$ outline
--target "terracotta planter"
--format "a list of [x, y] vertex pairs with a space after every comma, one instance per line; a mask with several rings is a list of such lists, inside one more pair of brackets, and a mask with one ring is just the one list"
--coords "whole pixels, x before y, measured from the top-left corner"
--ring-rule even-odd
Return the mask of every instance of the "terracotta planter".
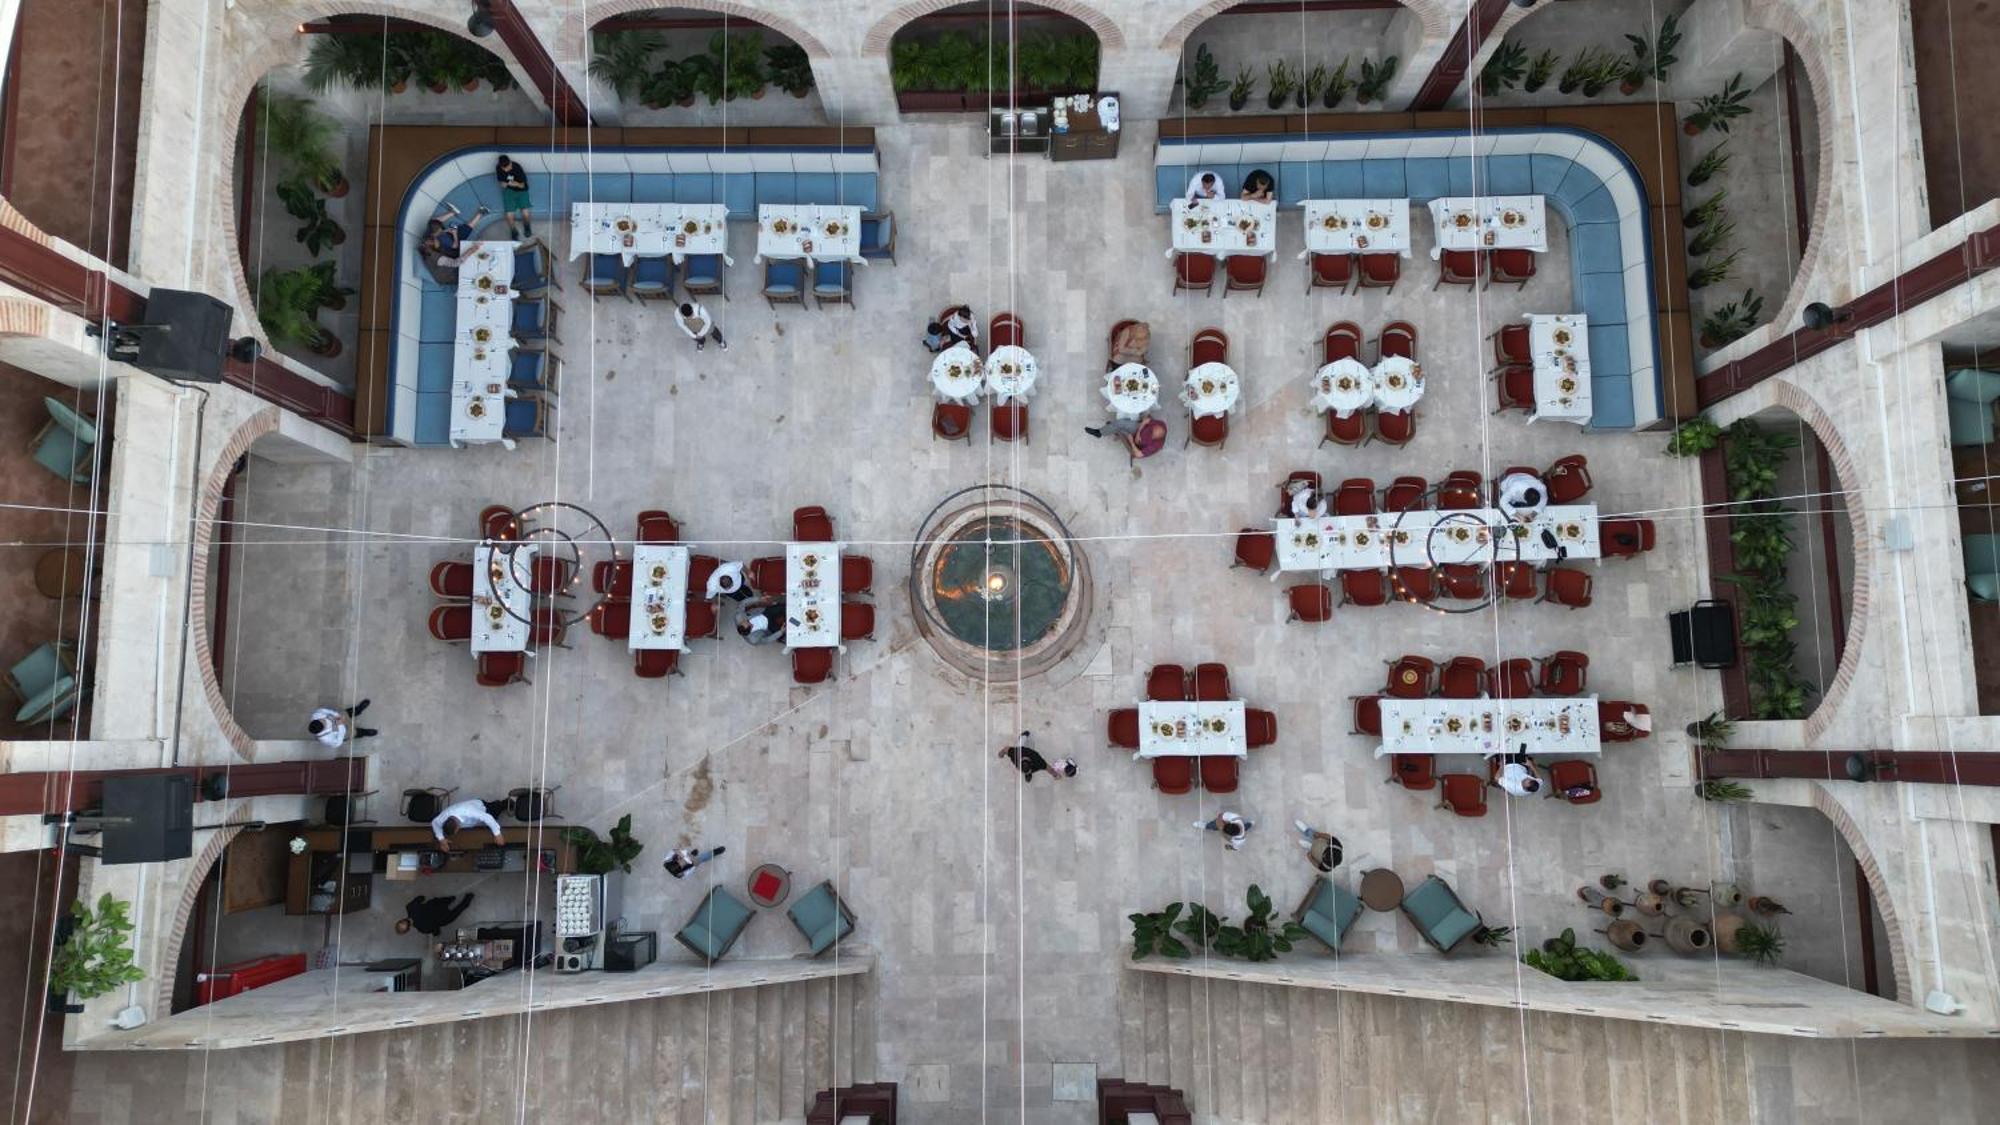
[[1713, 944], [1713, 936], [1708, 927], [1691, 917], [1682, 916], [1671, 919], [1667, 924], [1664, 936], [1670, 948], [1680, 954], [1693, 954], [1706, 952]]
[[1636, 84], [1629, 82], [1621, 82], [1619, 88], [1620, 93], [1624, 95], [1629, 96], [1636, 93], [1639, 88]]
[[344, 243], [346, 239], [346, 234], [344, 228], [336, 226], [330, 235], [330, 242], [334, 245], [339, 245]]
[[1712, 934], [1717, 948], [1726, 953], [1735, 953], [1737, 932], [1747, 923], [1747, 919], [1737, 913], [1719, 914], [1713, 921]]
[[1612, 945], [1623, 952], [1634, 953], [1643, 950], [1650, 935], [1635, 921], [1616, 921], [1600, 932], [1605, 935]]
[[1792, 913], [1778, 901], [1767, 896], [1751, 896], [1747, 904], [1750, 910], [1761, 916], [1768, 917]]
[[750, 96], [752, 100], [761, 100], [765, 94], [765, 89], [761, 87]]
[[1670, 894], [1673, 888], [1672, 884], [1667, 880], [1659, 878], [1654, 878], [1647, 883], [1647, 890], [1654, 894], [1664, 896]]
[[326, 358], [333, 358], [339, 356], [343, 350], [341, 342], [336, 336], [329, 332], [322, 331], [320, 339], [308, 348], [313, 354]]
[[349, 194], [351, 187], [350, 183], [344, 175], [336, 170], [331, 181], [322, 180], [315, 183], [315, 187], [324, 195], [329, 198], [342, 198]]
[[1701, 347], [1705, 349], [1713, 350], [1721, 346], [1720, 342], [1716, 340], [1706, 332], [1699, 336], [1698, 341]]
[[1691, 136], [1697, 136], [1703, 131], [1702, 127], [1692, 121], [1688, 121], [1683, 123], [1683, 129], [1686, 135]]
[[447, 93], [449, 89], [448, 83], [442, 81], [428, 83], [427, 87], [432, 93], [440, 95]]
[[346, 308], [347, 300], [345, 296], [336, 295], [323, 301], [320, 307], [332, 311], [342, 311]]
[[1712, 883], [1711, 888], [1711, 898], [1714, 905], [1717, 909], [1729, 908], [1739, 905], [1743, 900], [1743, 894], [1739, 886], [1733, 883]]
[[1667, 902], [1666, 895], [1650, 892], [1639, 894], [1634, 904], [1635, 908], [1639, 913], [1649, 916], [1658, 917], [1665, 913]]
[[408, 87], [408, 79], [400, 79], [389, 85], [388, 92], [393, 95], [404, 93]]
[[475, 92], [480, 88], [480, 81], [477, 77], [464, 81], [461, 87], [463, 91], [470, 93]]
[[1580, 900], [1614, 918], [1621, 915], [1626, 904], [1621, 901], [1606, 894], [1595, 886], [1585, 886], [1578, 889], [1577, 894]]
[[791, 96], [797, 99], [803, 99], [810, 91], [810, 87], [801, 87], [796, 89], [792, 89], [787, 91]]

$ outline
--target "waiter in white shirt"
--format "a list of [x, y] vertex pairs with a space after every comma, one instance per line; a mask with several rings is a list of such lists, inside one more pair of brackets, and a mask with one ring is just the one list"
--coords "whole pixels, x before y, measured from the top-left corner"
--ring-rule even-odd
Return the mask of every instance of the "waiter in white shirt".
[[713, 601], [725, 595], [739, 602], [748, 599], [751, 595], [745, 580], [743, 563], [739, 561], [729, 561], [721, 564], [710, 574], [705, 593], [706, 600]]
[[1513, 472], [1501, 478], [1497, 488], [1499, 509], [1511, 520], [1524, 523], [1531, 522], [1539, 516], [1546, 505], [1546, 487], [1540, 479], [1531, 473]]
[[313, 712], [308, 723], [308, 732], [321, 744], [332, 749], [338, 749], [346, 743], [350, 736], [356, 739], [375, 736], [379, 733], [376, 729], [355, 727], [351, 721], [368, 708], [372, 701], [365, 698], [355, 705], [342, 709], [320, 707]]
[[1533, 796], [1541, 790], [1543, 784], [1527, 754], [1508, 755], [1494, 776], [1494, 784], [1512, 796], [1521, 797]]
[[484, 826], [491, 831], [496, 842], [505, 842], [501, 826], [491, 813], [490, 805], [503, 805], [504, 802], [488, 802], [477, 799], [470, 799], [447, 806], [431, 821], [431, 828], [443, 851], [451, 851], [449, 836], [463, 826], [476, 823]]
[[1303, 480], [1296, 480], [1291, 483], [1289, 507], [1293, 518], [1299, 520], [1324, 518], [1329, 510], [1326, 498], [1308, 482]]

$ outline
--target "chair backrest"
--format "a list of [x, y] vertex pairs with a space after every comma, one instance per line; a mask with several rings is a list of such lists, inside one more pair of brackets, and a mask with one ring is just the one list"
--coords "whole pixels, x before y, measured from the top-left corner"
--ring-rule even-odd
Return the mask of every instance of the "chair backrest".
[[1186, 700], [1189, 696], [1186, 670], [1184, 666], [1169, 663], [1155, 665], [1149, 672], [1147, 680], [1147, 696], [1148, 700], [1177, 702]]
[[1267, 710], [1251, 708], [1245, 711], [1246, 741], [1249, 748], [1257, 748], [1269, 746], [1277, 740], [1278, 730], [1275, 714]]
[[1435, 875], [1431, 875], [1416, 888], [1405, 895], [1400, 907], [1424, 939], [1442, 952], [1449, 953], [1470, 936], [1479, 926], [1478, 917], [1467, 909], [1449, 885]]
[[1416, 329], [1409, 322], [1395, 321], [1385, 326], [1380, 337], [1380, 351], [1383, 356], [1400, 356], [1416, 359]]
[[1113, 710], [1109, 713], [1107, 721], [1107, 739], [1110, 744], [1118, 748], [1135, 750], [1139, 748], [1139, 723], [1138, 710], [1135, 706]]
[[671, 259], [665, 256], [653, 257], [648, 256], [637, 258], [634, 265], [633, 280], [635, 285], [670, 286], [672, 281], [673, 268]]
[[1323, 339], [1323, 363], [1332, 363], [1343, 358], [1356, 358], [1361, 333], [1358, 326], [1352, 322], [1339, 322], [1329, 327]]
[[1209, 362], [1226, 362], [1229, 344], [1227, 335], [1219, 328], [1206, 328], [1196, 334], [1191, 344], [1190, 359], [1191, 366]]
[[637, 538], [640, 543], [657, 544], [673, 543], [679, 539], [680, 532], [677, 522], [665, 510], [649, 510], [640, 512], [637, 518]]
[[803, 684], [816, 684], [826, 681], [833, 667], [833, 650], [828, 647], [791, 649], [791, 657], [794, 681]]
[[1184, 794], [1191, 791], [1194, 773], [1194, 759], [1186, 756], [1166, 756], [1152, 758], [1152, 767], [1155, 784], [1161, 793], [1171, 795]]
[[1221, 663], [1208, 662], [1197, 665], [1193, 675], [1194, 698], [1201, 701], [1226, 701], [1230, 695], [1230, 680], [1228, 668]]
[[1232, 282], [1241, 285], [1257, 285], [1262, 284], [1266, 276], [1267, 261], [1263, 254], [1234, 254], [1227, 257], [1227, 271]]
[[1240, 759], [1230, 755], [1203, 755], [1198, 760], [1202, 787], [1209, 792], [1223, 794], [1235, 792], [1238, 786]]

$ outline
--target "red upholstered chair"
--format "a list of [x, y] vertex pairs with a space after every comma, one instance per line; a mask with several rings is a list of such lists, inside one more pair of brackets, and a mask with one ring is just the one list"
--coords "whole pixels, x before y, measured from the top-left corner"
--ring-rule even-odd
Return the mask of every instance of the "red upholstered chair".
[[1378, 412], [1375, 416], [1375, 436], [1387, 444], [1399, 447], [1407, 445], [1414, 437], [1416, 429], [1417, 410]]
[[1496, 367], [1504, 367], [1519, 364], [1532, 364], [1530, 328], [1522, 324], [1508, 324], [1492, 334], [1490, 338], [1493, 342]]
[[1571, 650], [1559, 650], [1551, 655], [1540, 659], [1538, 688], [1543, 694], [1555, 696], [1574, 696], [1582, 693], [1587, 682], [1588, 656], [1582, 652]]
[[1289, 518], [1291, 514], [1290, 500], [1292, 487], [1295, 483], [1302, 482], [1314, 491], [1319, 492], [1323, 487], [1322, 478], [1318, 472], [1310, 470], [1295, 470], [1278, 486], [1279, 496], [1276, 515], [1280, 518]]
[[764, 594], [783, 594], [786, 589], [787, 567], [785, 555], [762, 557], [752, 560], [745, 572], [746, 581], [753, 591]]
[[1211, 362], [1223, 363], [1227, 361], [1229, 346], [1227, 334], [1219, 328], [1207, 327], [1198, 332], [1191, 341], [1189, 367]]
[[480, 535], [482, 539], [500, 542], [513, 541], [519, 538], [520, 527], [515, 511], [503, 505], [490, 505], [482, 510], [479, 516]]
[[1628, 712], [1649, 717], [1649, 709], [1641, 704], [1619, 700], [1600, 700], [1597, 705], [1600, 739], [1606, 742], [1629, 742], [1649, 737], [1650, 732], [1639, 728], [1626, 721], [1625, 717]]
[[1308, 275], [1308, 293], [1312, 288], [1327, 287], [1335, 288], [1344, 294], [1353, 281], [1356, 273], [1353, 255], [1312, 253]]
[[1395, 568], [1391, 574], [1392, 588], [1397, 596], [1405, 600], [1419, 604], [1428, 604], [1437, 596], [1436, 575], [1432, 568], [1409, 566]]
[[845, 594], [866, 593], [872, 591], [873, 569], [872, 559], [864, 555], [843, 554], [841, 558], [841, 591]]
[[431, 635], [436, 639], [449, 642], [470, 642], [472, 618], [470, 605], [442, 605], [434, 607], [429, 616], [428, 625]]
[[[1583, 760], [1563, 760], [1546, 763], [1549, 783], [1545, 788], [1545, 796], [1561, 799], [1573, 805], [1597, 803], [1602, 798], [1593, 763]], [[1569, 790], [1586, 790], [1575, 796], [1569, 796]]]
[[1181, 795], [1192, 791], [1195, 766], [1195, 759], [1187, 756], [1167, 756], [1152, 759], [1154, 785], [1161, 793], [1169, 795]]
[[1162, 701], [1175, 702], [1187, 700], [1190, 696], [1187, 670], [1183, 665], [1171, 664], [1156, 664], [1149, 672], [1146, 698], [1151, 701]]
[[1368, 437], [1366, 412], [1356, 411], [1344, 419], [1333, 410], [1324, 411], [1325, 429], [1320, 445], [1331, 443], [1352, 446], [1359, 446], [1365, 443]]
[[[592, 575], [592, 587], [597, 594], [629, 598], [632, 590], [632, 562], [628, 560], [601, 560], [594, 565]], [[702, 576], [703, 586], [696, 587], [690, 574], [689, 587], [697, 591], [705, 589], [706, 576]]]
[[668, 649], [642, 649], [634, 651], [634, 674], [641, 678], [662, 678], [669, 675], [682, 674], [678, 666], [680, 651]]
[[1319, 584], [1303, 584], [1290, 587], [1287, 592], [1290, 610], [1287, 621], [1300, 621], [1308, 623], [1321, 623], [1331, 618], [1334, 605], [1332, 592], [1327, 586]]
[[637, 538], [639, 542], [651, 544], [664, 544], [677, 542], [680, 537], [680, 530], [677, 522], [667, 512], [660, 510], [649, 510], [639, 513], [637, 523]]
[[1481, 697], [1486, 678], [1486, 666], [1483, 660], [1468, 656], [1457, 656], [1445, 663], [1440, 679], [1439, 697], [1451, 699], [1476, 699]]
[[1419, 510], [1423, 507], [1429, 490], [1428, 482], [1419, 476], [1397, 476], [1383, 494], [1380, 507], [1384, 513], [1401, 513]]
[[1436, 664], [1427, 658], [1406, 654], [1394, 661], [1386, 662], [1389, 666], [1385, 687], [1385, 694], [1399, 698], [1420, 699], [1428, 697], [1432, 693]]
[[1139, 714], [1138, 709], [1129, 707], [1114, 710], [1109, 713], [1107, 724], [1107, 740], [1112, 747], [1129, 750], [1138, 750], [1140, 743]]
[[1114, 324], [1107, 337], [1107, 353], [1105, 367], [1107, 372], [1119, 365], [1113, 361], [1112, 356], [1116, 341], [1120, 333], [1127, 328], [1139, 324], [1139, 320], [1127, 318]]
[[1227, 414], [1218, 416], [1203, 416], [1191, 418], [1188, 434], [1184, 441], [1184, 447], [1191, 443], [1217, 448], [1222, 448], [1226, 443], [1229, 433], [1229, 424]]
[[1359, 326], [1351, 321], [1341, 321], [1330, 326], [1323, 337], [1323, 363], [1332, 363], [1340, 359], [1357, 359], [1361, 333]]
[[1208, 295], [1211, 291], [1216, 270], [1216, 259], [1210, 254], [1184, 253], [1177, 254], [1175, 266], [1175, 281], [1172, 292], [1177, 293], [1182, 290], [1196, 290]]
[[687, 584], [690, 600], [706, 600], [706, 593], [709, 580], [721, 564], [721, 560], [712, 556], [694, 554], [690, 556]]
[[570, 620], [560, 609], [550, 606], [537, 609], [532, 616], [530, 631], [531, 641], [538, 646], [551, 645], [568, 649], [565, 639]]
[[1247, 748], [1254, 749], [1269, 746], [1277, 741], [1278, 731], [1275, 714], [1269, 710], [1246, 708], [1245, 715]]
[[447, 560], [435, 564], [430, 574], [430, 586], [434, 594], [440, 598], [454, 600], [466, 600], [472, 597], [474, 592], [474, 569], [471, 563]]
[[1475, 601], [1488, 597], [1486, 567], [1464, 564], [1446, 564], [1438, 567], [1440, 591], [1443, 596], [1455, 599]]
[[872, 604], [864, 602], [844, 601], [842, 605], [841, 639], [845, 641], [873, 639], [875, 623], [875, 608]]
[[1025, 443], [1029, 440], [1029, 410], [1025, 404], [1016, 402], [994, 405], [989, 412], [991, 433], [994, 439], [1002, 441], [1021, 441]]
[[570, 560], [538, 554], [531, 565], [529, 588], [532, 593], [541, 596], [568, 596], [568, 589], [575, 576], [575, 566]]
[[1464, 285], [1470, 288], [1477, 286], [1485, 266], [1485, 255], [1478, 251], [1444, 250], [1439, 258], [1437, 279], [1433, 287], [1434, 291], [1444, 284]]
[[1396, 784], [1413, 791], [1426, 791], [1436, 787], [1437, 779], [1434, 769], [1434, 758], [1428, 755], [1395, 754], [1391, 756], [1391, 771], [1385, 782]]
[[719, 616], [714, 604], [696, 597], [685, 602], [684, 634], [685, 638], [711, 638], [717, 635], [719, 624]]
[[818, 506], [807, 506], [795, 509], [793, 516], [793, 540], [797, 542], [831, 542], [835, 539], [834, 524], [825, 508]]
[[1497, 564], [1495, 576], [1498, 592], [1501, 597], [1509, 600], [1534, 601], [1539, 595], [1537, 571], [1532, 565], [1516, 561], [1504, 561]]
[[936, 403], [934, 407], [931, 422], [932, 439], [963, 440], [969, 445], [972, 440], [970, 430], [973, 414], [973, 407], [954, 403]]
[[1381, 570], [1357, 570], [1347, 569], [1340, 571], [1342, 595], [1340, 604], [1367, 607], [1386, 605], [1391, 599], [1389, 586]]
[[1600, 525], [1600, 539], [1602, 556], [1606, 558], [1628, 558], [1653, 549], [1655, 542], [1655, 525], [1651, 519], [1617, 519], [1602, 521]]
[[1530, 365], [1516, 364], [1502, 369], [1495, 377], [1498, 404], [1493, 413], [1499, 413], [1506, 410], [1528, 411], [1534, 409], [1533, 370]]
[[1346, 516], [1362, 516], [1375, 514], [1376, 493], [1375, 482], [1369, 478], [1351, 478], [1344, 480], [1332, 498], [1332, 510], [1335, 515]]
[[1261, 574], [1269, 570], [1275, 559], [1275, 541], [1273, 532], [1244, 527], [1239, 533], [1232, 568], [1241, 567], [1252, 569]]
[[831, 676], [834, 660], [834, 650], [826, 647], [792, 649], [790, 653], [793, 677], [796, 683], [808, 685], [823, 683]]
[[529, 682], [525, 676], [527, 654], [520, 652], [486, 652], [479, 654], [475, 681], [478, 686], [500, 687]]
[[1380, 738], [1382, 733], [1380, 702], [1382, 696], [1378, 695], [1351, 696], [1352, 706], [1352, 729], [1350, 733]]
[[1267, 259], [1261, 254], [1235, 254], [1227, 257], [1225, 267], [1227, 277], [1224, 294], [1225, 299], [1228, 291], [1254, 291], [1261, 297], [1267, 275]]
[[1592, 486], [1592, 480], [1588, 471], [1586, 458], [1581, 454], [1572, 454], [1562, 457], [1553, 463], [1542, 477], [1548, 489], [1550, 502], [1556, 504], [1574, 504], [1588, 494]]
[[1201, 787], [1210, 793], [1225, 794], [1236, 792], [1238, 786], [1240, 760], [1232, 755], [1204, 755], [1197, 759]]
[[1018, 317], [1010, 312], [1002, 312], [995, 315], [989, 323], [989, 348], [998, 348], [1004, 346], [1025, 346], [1024, 326]]
[[1407, 321], [1395, 321], [1386, 325], [1378, 339], [1378, 357], [1383, 358], [1398, 356], [1413, 360], [1417, 359], [1417, 329]]
[[591, 631], [600, 636], [616, 640], [624, 640], [629, 637], [631, 602], [622, 600], [606, 600], [593, 607], [588, 615], [588, 624]]
[[1512, 658], [1500, 661], [1489, 670], [1487, 680], [1487, 694], [1496, 699], [1521, 699], [1530, 698], [1534, 695], [1533, 662], [1525, 658]]
[[1197, 665], [1190, 680], [1195, 701], [1214, 702], [1231, 700], [1232, 696], [1229, 672], [1226, 666], [1220, 663], [1206, 662]]
[[1487, 784], [1484, 778], [1474, 774], [1451, 773], [1438, 776], [1441, 787], [1439, 809], [1449, 809], [1461, 817], [1483, 817], [1487, 811], [1485, 792]]
[[1485, 506], [1480, 494], [1483, 481], [1480, 473], [1470, 470], [1453, 470], [1440, 482], [1437, 493], [1436, 506], [1439, 510], [1479, 509]]
[[1380, 254], [1364, 254], [1360, 256], [1359, 271], [1357, 277], [1357, 288], [1383, 288], [1392, 292], [1400, 277], [1401, 255], [1394, 253]]
[[1565, 567], [1552, 567], [1547, 571], [1546, 588], [1542, 600], [1565, 606], [1572, 609], [1587, 607], [1592, 601], [1592, 579], [1589, 573], [1583, 570]]
[[1490, 251], [1489, 260], [1488, 289], [1494, 283], [1518, 283], [1524, 290], [1526, 282], [1535, 276], [1536, 264], [1534, 253], [1526, 249], [1514, 248], [1503, 248]]

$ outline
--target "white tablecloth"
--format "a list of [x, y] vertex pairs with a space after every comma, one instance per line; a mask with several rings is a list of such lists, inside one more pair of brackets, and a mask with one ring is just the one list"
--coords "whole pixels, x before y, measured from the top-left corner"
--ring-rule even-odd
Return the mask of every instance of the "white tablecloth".
[[726, 252], [727, 236], [725, 204], [578, 202], [572, 204], [571, 260], [587, 252], [605, 255], [618, 254], [628, 266], [639, 256], [655, 257], [670, 254], [676, 263], [683, 263], [687, 255], [714, 254], [733, 265]]
[[1427, 567], [1435, 563], [1485, 564], [1498, 561], [1551, 562], [1558, 556], [1540, 537], [1544, 528], [1554, 534], [1566, 558], [1597, 558], [1601, 552], [1596, 505], [1547, 506], [1532, 523], [1514, 524], [1495, 508], [1447, 512], [1420, 510], [1399, 515], [1331, 516], [1308, 520], [1274, 519], [1273, 526], [1279, 572], [1382, 569], [1391, 566]]
[[514, 277], [516, 244], [510, 240], [469, 242], [464, 244], [459, 271], [458, 288], [460, 293], [504, 291], [510, 288]]
[[993, 349], [986, 362], [986, 385], [996, 405], [1026, 400], [1032, 397], [1038, 373], [1038, 366], [1033, 356], [1024, 348], [1012, 344]]
[[759, 205], [758, 234], [756, 261], [804, 258], [809, 265], [819, 261], [848, 260], [860, 265], [869, 264], [860, 256], [862, 208], [855, 206], [802, 204], [794, 205]]
[[1227, 365], [1217, 362], [1206, 362], [1195, 367], [1186, 374], [1180, 399], [1194, 417], [1224, 416], [1236, 404], [1240, 396], [1240, 385], [1236, 373]]
[[824, 542], [786, 544], [787, 579], [786, 600], [787, 624], [785, 638], [786, 648], [838, 647], [840, 643], [841, 617], [841, 566], [839, 545]]
[[1527, 316], [1530, 332], [1530, 348], [1533, 361], [1535, 409], [1530, 420], [1550, 419], [1585, 424], [1592, 418], [1590, 363], [1586, 316], [1579, 314], [1547, 315], [1531, 314]]
[[1152, 410], [1157, 403], [1159, 386], [1157, 376], [1147, 367], [1134, 363], [1122, 364], [1107, 374], [1101, 392], [1107, 402], [1107, 406], [1117, 417], [1136, 419]]
[[1163, 702], [1149, 701], [1139, 704], [1140, 730], [1140, 748], [1134, 758], [1152, 758], [1166, 756], [1223, 756], [1248, 757], [1244, 701], [1188, 702]]
[[[533, 598], [528, 589], [538, 549], [533, 543], [521, 543], [509, 553], [489, 544], [476, 545], [473, 554], [472, 632], [469, 649], [475, 655], [485, 652], [519, 652], [528, 649], [530, 634], [528, 619], [532, 616]], [[510, 558], [512, 573], [508, 572]]]
[[1406, 699], [1386, 696], [1380, 700], [1383, 737], [1375, 752], [1378, 757], [1394, 754], [1475, 754], [1487, 756], [1525, 752], [1531, 755], [1595, 755], [1601, 753], [1596, 696], [1555, 699]]
[[485, 329], [485, 340], [504, 339], [510, 336], [514, 304], [512, 298], [481, 292], [460, 290], [455, 303], [454, 338], [474, 339], [479, 329]]
[[631, 611], [628, 644], [631, 650], [652, 649], [689, 650], [685, 640], [685, 615], [690, 550], [683, 544], [640, 544], [633, 547]]
[[448, 439], [455, 445], [474, 443], [511, 442], [504, 437], [505, 401], [517, 395], [507, 384], [511, 340], [485, 344], [460, 339], [453, 344], [455, 376], [452, 388], [452, 409], [448, 429]]
[[930, 377], [935, 392], [940, 400], [965, 405], [975, 404], [981, 396], [984, 385], [981, 362], [977, 354], [964, 344], [954, 344], [934, 356]]
[[1276, 203], [1235, 200], [1204, 200], [1191, 206], [1185, 199], [1177, 199], [1171, 205], [1172, 248], [1168, 256], [1183, 252], [1222, 255], [1255, 253], [1274, 258], [1276, 251]]
[[1409, 200], [1399, 199], [1363, 199], [1307, 200], [1303, 203], [1304, 249], [1299, 256], [1302, 260], [1312, 254], [1396, 253], [1406, 257], [1410, 255], [1412, 243], [1409, 222]]
[[504, 435], [504, 397], [512, 397], [504, 388], [509, 376], [510, 350], [515, 346], [510, 334], [516, 292], [511, 288], [515, 267], [515, 243], [508, 241], [466, 243], [458, 277], [453, 359], [452, 409], [447, 436], [453, 446], [497, 442], [513, 445]]
[[1312, 408], [1319, 412], [1333, 411], [1344, 419], [1359, 410], [1374, 408], [1387, 411], [1409, 410], [1423, 397], [1424, 385], [1421, 367], [1404, 357], [1392, 356], [1380, 360], [1372, 369], [1351, 358], [1344, 358], [1322, 366], [1311, 378]]
[[1522, 196], [1442, 197], [1433, 199], [1429, 205], [1436, 229], [1436, 245], [1430, 253], [1433, 258], [1440, 257], [1440, 250], [1523, 249], [1539, 252], [1547, 251], [1547, 229], [1544, 197], [1537, 195]]
[[1371, 371], [1375, 407], [1381, 411], [1404, 411], [1413, 408], [1423, 395], [1425, 387], [1422, 369], [1417, 363], [1403, 356], [1390, 356], [1380, 359]]

